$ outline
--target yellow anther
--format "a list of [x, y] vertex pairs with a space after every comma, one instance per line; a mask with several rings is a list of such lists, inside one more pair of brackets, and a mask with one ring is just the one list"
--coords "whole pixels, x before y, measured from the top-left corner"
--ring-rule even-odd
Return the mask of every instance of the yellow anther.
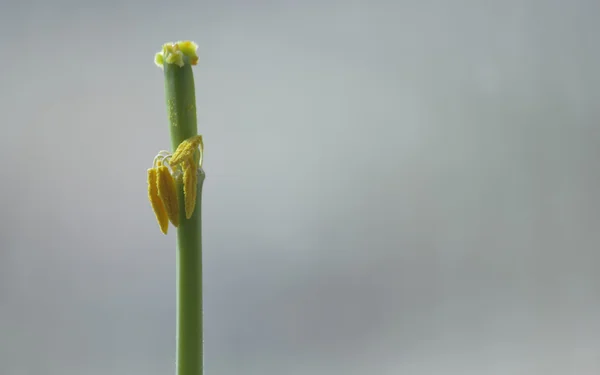
[[194, 162], [190, 159], [186, 159], [183, 164], [183, 182], [184, 190], [185, 208], [186, 218], [189, 219], [192, 215], [194, 211], [196, 203], [197, 193], [198, 171]]
[[187, 159], [193, 159], [194, 153], [199, 147], [200, 153], [198, 165], [202, 167], [203, 152], [203, 148], [204, 148], [202, 135], [198, 135], [193, 137], [192, 137], [185, 140], [179, 145], [170, 159], [170, 165], [174, 166], [178, 164]]
[[162, 200], [159, 196], [158, 192], [157, 177], [157, 170], [153, 168], [148, 169], [148, 197], [162, 233], [167, 234], [168, 230], [168, 226], [169, 220], [168, 215]]
[[[190, 219], [194, 212], [196, 206], [199, 170], [202, 166], [203, 152], [203, 139], [201, 135], [197, 135], [182, 142], [172, 156], [168, 151], [160, 151], [153, 161], [153, 168], [148, 170], [148, 193], [151, 204], [162, 232], [166, 234], [169, 221], [177, 228], [180, 223], [180, 211], [178, 193], [176, 181], [182, 181], [183, 187], [185, 215], [186, 219]], [[199, 151], [198, 155], [194, 154]]]
[[157, 172], [157, 182], [158, 194], [164, 205], [167, 214], [170, 221], [175, 227], [179, 227], [179, 207], [176, 188], [175, 181], [168, 167], [161, 165], [156, 168]]

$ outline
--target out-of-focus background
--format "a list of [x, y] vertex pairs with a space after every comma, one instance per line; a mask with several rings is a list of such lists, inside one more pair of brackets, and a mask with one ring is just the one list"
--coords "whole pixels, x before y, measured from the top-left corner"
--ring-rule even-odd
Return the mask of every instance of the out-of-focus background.
[[146, 198], [146, 171], [157, 151], [169, 146], [162, 74], [152, 59], [164, 42], [190, 38], [199, 44], [200, 64], [195, 68], [199, 128], [206, 141], [204, 204], [205, 336], [206, 374], [384, 374], [545, 374], [600, 374], [600, 95], [599, 1], [240, 1], [2, 1], [0, 13], [0, 111], [2, 115], [0, 145], [0, 375], [142, 374], [159, 375], [175, 373], [175, 237], [161, 235]]

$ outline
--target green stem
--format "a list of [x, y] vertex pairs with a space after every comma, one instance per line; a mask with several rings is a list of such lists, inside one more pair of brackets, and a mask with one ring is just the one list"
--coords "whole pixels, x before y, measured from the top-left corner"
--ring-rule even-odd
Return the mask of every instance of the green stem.
[[[177, 230], [177, 375], [203, 375], [203, 358], [202, 259], [201, 205], [202, 187], [205, 175], [200, 168], [197, 189], [198, 189], [196, 207], [191, 217], [186, 220], [182, 181], [177, 182], [180, 211], [180, 224]], [[194, 79], [191, 65], [186, 57], [183, 67], [170, 63], [164, 63], [166, 101], [170, 126], [172, 153], [176, 150], [178, 145], [184, 140], [197, 135], [197, 126]]]

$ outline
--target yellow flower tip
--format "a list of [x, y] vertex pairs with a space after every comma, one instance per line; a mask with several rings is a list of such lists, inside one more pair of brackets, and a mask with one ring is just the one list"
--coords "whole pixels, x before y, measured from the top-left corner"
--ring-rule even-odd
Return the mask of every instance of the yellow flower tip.
[[157, 173], [157, 169], [153, 168], [148, 169], [148, 197], [160, 228], [161, 232], [166, 235], [168, 231], [168, 226], [169, 220], [168, 215], [162, 200], [160, 198], [158, 192], [158, 187], [157, 182], [158, 178]]
[[186, 159], [183, 168], [183, 179], [185, 211], [186, 217], [188, 219], [190, 219], [194, 211], [196, 204], [197, 193], [198, 171], [194, 162], [190, 159]]
[[180, 41], [176, 43], [176, 44], [179, 50], [185, 55], [191, 58], [198, 58], [197, 53], [198, 45], [192, 41]]
[[180, 51], [174, 51], [168, 54], [167, 54], [165, 59], [166, 63], [170, 64], [174, 64], [180, 67], [183, 67], [184, 63], [183, 58], [183, 53]]
[[181, 41], [174, 43], [165, 43], [162, 48], [162, 51], [157, 53], [155, 57], [155, 64], [164, 69], [164, 63], [173, 64], [183, 67], [184, 63], [188, 60], [191, 65], [196, 65], [198, 61], [197, 51], [198, 45], [191, 41]]
[[163, 203], [169, 220], [175, 227], [179, 227], [179, 207], [176, 188], [175, 181], [168, 167], [162, 164], [156, 168], [157, 172], [157, 183], [158, 195]]

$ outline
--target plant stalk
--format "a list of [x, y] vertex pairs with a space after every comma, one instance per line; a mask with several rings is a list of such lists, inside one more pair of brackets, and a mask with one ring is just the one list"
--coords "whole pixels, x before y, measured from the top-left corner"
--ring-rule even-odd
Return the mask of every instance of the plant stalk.
[[[201, 219], [202, 188], [205, 175], [201, 168], [198, 177], [196, 206], [192, 215], [188, 220], [185, 216], [185, 209], [183, 187], [182, 181], [177, 181], [177, 185], [180, 219], [180, 224], [177, 230], [177, 322], [176, 326], [177, 340], [177, 375], [203, 375], [203, 317], [202, 294], [202, 242]], [[168, 114], [172, 151], [173, 153], [182, 141], [197, 135], [197, 125], [195, 92], [193, 72], [190, 63], [186, 60], [182, 67], [169, 63], [164, 64], [166, 102]]]

